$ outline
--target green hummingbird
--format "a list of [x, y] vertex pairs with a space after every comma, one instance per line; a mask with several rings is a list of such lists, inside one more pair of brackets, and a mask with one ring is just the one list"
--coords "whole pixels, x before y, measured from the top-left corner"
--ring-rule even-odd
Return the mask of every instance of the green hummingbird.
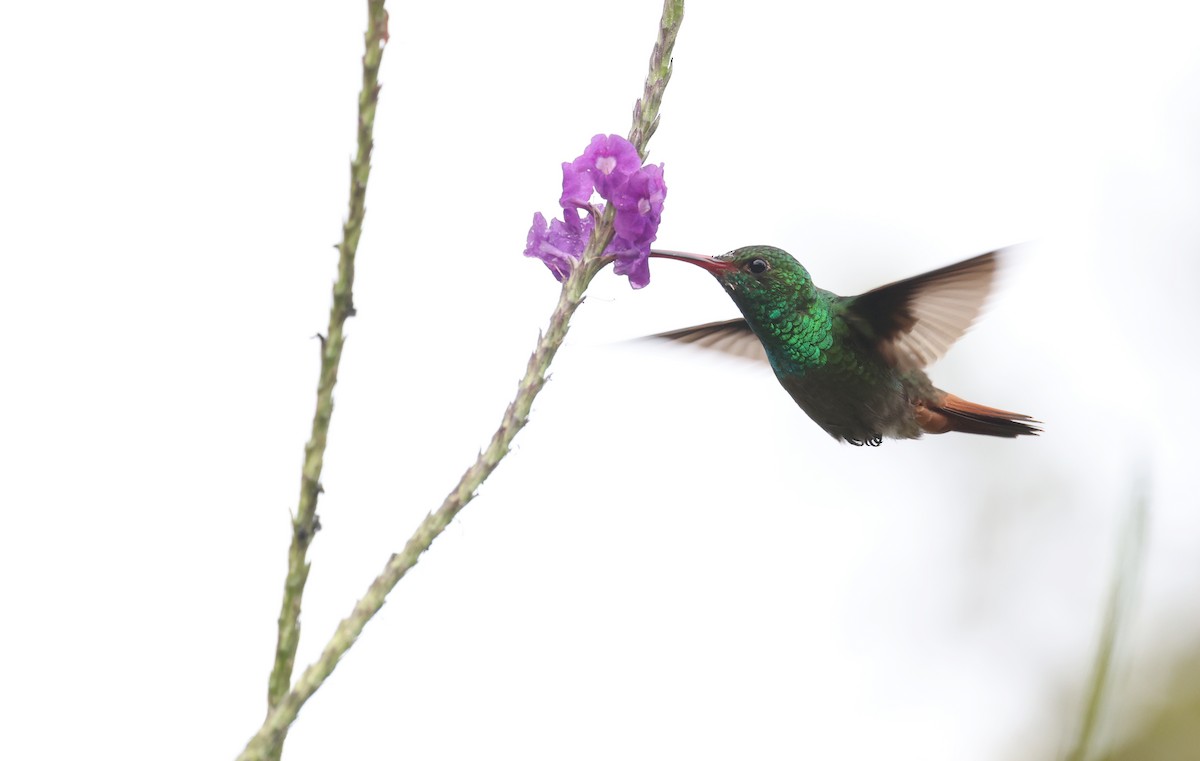
[[653, 337], [697, 345], [743, 356], [765, 355], [783, 388], [809, 417], [834, 438], [858, 446], [878, 446], [884, 437], [907, 440], [929, 433], [956, 431], [1009, 438], [1040, 433], [1031, 417], [969, 402], [933, 386], [923, 368], [942, 356], [977, 317], [994, 279], [1000, 251], [995, 251], [847, 298], [815, 286], [807, 270], [787, 252], [771, 246], [751, 246], [713, 257], [653, 249], [651, 256], [688, 262], [709, 271], [722, 285], [745, 317], [663, 333]]

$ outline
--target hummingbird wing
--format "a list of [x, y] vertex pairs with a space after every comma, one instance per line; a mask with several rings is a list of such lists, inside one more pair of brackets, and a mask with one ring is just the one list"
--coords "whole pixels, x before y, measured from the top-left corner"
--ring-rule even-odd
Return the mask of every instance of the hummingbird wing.
[[647, 337], [654, 339], [663, 339], [719, 351], [740, 358], [766, 362], [767, 358], [765, 350], [745, 319], [739, 318], [730, 320], [710, 323], [657, 334]]
[[978, 315], [991, 288], [997, 268], [1000, 251], [993, 251], [931, 272], [889, 284], [843, 301], [843, 317], [877, 346], [887, 361], [897, 369], [908, 370], [923, 368], [943, 356], [950, 347], [969, 327]]

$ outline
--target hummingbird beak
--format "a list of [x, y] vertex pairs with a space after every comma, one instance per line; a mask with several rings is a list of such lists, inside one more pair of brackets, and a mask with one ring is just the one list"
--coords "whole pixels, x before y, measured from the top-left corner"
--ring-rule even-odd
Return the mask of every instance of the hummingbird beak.
[[737, 268], [730, 262], [723, 259], [682, 252], [665, 250], [653, 250], [649, 251], [651, 257], [673, 259], [690, 263], [698, 266], [714, 274], [731, 271]]

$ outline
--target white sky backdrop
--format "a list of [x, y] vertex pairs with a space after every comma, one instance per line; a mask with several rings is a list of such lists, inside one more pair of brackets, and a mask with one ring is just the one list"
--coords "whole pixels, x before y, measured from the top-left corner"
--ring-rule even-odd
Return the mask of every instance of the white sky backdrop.
[[[1146, 583], [1118, 673], [1124, 717], [1156, 690], [1171, 653], [1200, 636], [1200, 525], [1195, 487], [1197, 278], [1200, 274], [1200, 58], [1191, 3], [746, 3], [691, 3], [650, 159], [665, 162], [669, 191], [659, 245], [713, 254], [751, 243], [774, 243], [798, 255], [822, 286], [848, 294], [1026, 239], [983, 323], [931, 371], [936, 383], [971, 400], [1032, 413], [1046, 422], [1046, 436], [1017, 442], [948, 435], [867, 450], [837, 445], [795, 408], [767, 370], [671, 348], [626, 345], [625, 338], [734, 315], [734, 308], [705, 272], [656, 261], [646, 290], [600, 275], [511, 458], [411, 575], [292, 730], [286, 758], [1055, 758], [1074, 731], [1120, 528], [1139, 468], [1148, 471], [1153, 502]], [[0, 690], [0, 756], [162, 758], [231, 758], [260, 722], [305, 436], [346, 197], [364, 3], [81, 3], [9, 4], [0, 12], [2, 317], [4, 326], [0, 633], [8, 659]], [[339, 384], [298, 666], [309, 663], [388, 556], [441, 499], [494, 429], [558, 291], [546, 269], [520, 255], [533, 211], [555, 212], [560, 170], [598, 132], [627, 133], [660, 12], [658, 2], [394, 3], [353, 318]]]

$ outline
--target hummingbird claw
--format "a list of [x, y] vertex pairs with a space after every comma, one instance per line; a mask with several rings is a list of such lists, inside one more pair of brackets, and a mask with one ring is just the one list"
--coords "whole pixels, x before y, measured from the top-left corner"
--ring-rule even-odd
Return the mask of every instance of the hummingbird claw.
[[846, 439], [851, 445], [859, 447], [863, 446], [874, 447], [880, 446], [882, 442], [882, 435], [877, 434], [865, 440], [861, 440], [850, 438]]

